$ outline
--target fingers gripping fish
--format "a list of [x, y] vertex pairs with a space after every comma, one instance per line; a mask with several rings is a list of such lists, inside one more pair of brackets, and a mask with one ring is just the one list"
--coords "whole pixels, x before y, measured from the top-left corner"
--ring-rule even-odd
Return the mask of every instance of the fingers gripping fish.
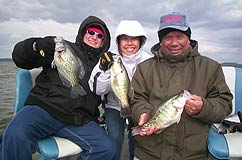
[[79, 82], [84, 76], [85, 75], [85, 71], [84, 66], [81, 60], [76, 56], [74, 51], [73, 50], [65, 41], [62, 37], [57, 37], [54, 39], [55, 43], [55, 48], [54, 59], [52, 63], [52, 68], [57, 68], [58, 74], [63, 84], [68, 87], [71, 87], [71, 91], [70, 96], [73, 98], [87, 94], [86, 93], [86, 92]]
[[159, 128], [158, 133], [162, 132], [164, 129], [175, 123], [179, 123], [186, 101], [186, 100], [191, 99], [192, 96], [191, 95], [187, 90], [185, 90], [180, 93], [172, 97], [165, 102], [158, 106], [157, 111], [156, 109], [153, 115], [143, 126], [135, 127], [132, 130], [132, 135], [136, 135], [139, 134], [139, 133], [150, 129], [150, 128], [155, 126]]

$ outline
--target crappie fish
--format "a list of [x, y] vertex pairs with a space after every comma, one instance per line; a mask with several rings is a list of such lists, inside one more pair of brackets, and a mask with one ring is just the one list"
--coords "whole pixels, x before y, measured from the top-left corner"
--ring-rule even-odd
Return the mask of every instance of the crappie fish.
[[122, 62], [121, 57], [120, 55], [113, 55], [113, 59], [114, 61], [110, 69], [111, 71], [111, 78], [110, 76], [111, 82], [111, 86], [114, 93], [119, 100], [121, 104], [121, 108], [120, 115], [121, 117], [126, 118], [130, 116], [129, 100], [130, 86], [130, 81], [125, 67]]
[[84, 66], [80, 59], [76, 56], [74, 51], [73, 50], [65, 41], [62, 37], [57, 37], [54, 39], [55, 43], [55, 49], [54, 58], [52, 64], [52, 68], [57, 68], [58, 74], [63, 84], [68, 87], [71, 87], [71, 91], [70, 96], [73, 98], [86, 94], [86, 92], [79, 82], [84, 76], [85, 75], [85, 71]]
[[132, 134], [133, 136], [138, 134], [143, 131], [149, 130], [149, 128], [156, 126], [160, 129], [156, 132], [157, 134], [161, 132], [166, 128], [175, 123], [179, 123], [186, 101], [186, 100], [191, 99], [192, 96], [191, 95], [187, 90], [185, 90], [180, 93], [174, 96], [169, 99], [164, 103], [158, 106], [157, 110], [153, 113], [153, 115], [143, 126], [133, 127], [132, 130]]

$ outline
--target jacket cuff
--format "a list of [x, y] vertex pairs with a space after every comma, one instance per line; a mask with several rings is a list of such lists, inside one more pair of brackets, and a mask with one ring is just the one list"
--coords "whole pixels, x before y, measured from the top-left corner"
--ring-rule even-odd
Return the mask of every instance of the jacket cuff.
[[210, 102], [208, 101], [203, 98], [202, 97], [203, 105], [201, 110], [198, 114], [194, 115], [191, 115], [195, 118], [201, 119], [201, 120], [206, 122], [209, 123], [210, 123], [210, 121], [209, 117], [213, 116], [211, 115], [210, 114], [212, 110], [210, 106], [211, 106], [213, 105], [208, 103]]

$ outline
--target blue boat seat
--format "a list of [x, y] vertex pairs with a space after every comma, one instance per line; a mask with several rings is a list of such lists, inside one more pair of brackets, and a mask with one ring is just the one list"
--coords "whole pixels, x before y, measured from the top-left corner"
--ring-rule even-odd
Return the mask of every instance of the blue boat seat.
[[[241, 147], [242, 141], [242, 133], [237, 131], [234, 133], [229, 133], [223, 134], [219, 133], [219, 128], [222, 124], [212, 124], [212, 125], [209, 131], [208, 136], [207, 143], [209, 152], [215, 157], [219, 159], [234, 159], [232, 160], [238, 159], [242, 157], [242, 151]], [[232, 113], [225, 119], [227, 120], [235, 122], [240, 122], [239, 119], [238, 114], [237, 116], [238, 111], [242, 112], [242, 65], [237, 64], [233, 63], [225, 63], [221, 65], [225, 76], [225, 79], [234, 97], [232, 102], [233, 106]]]
[[[42, 160], [43, 159], [50, 160], [58, 159], [62, 157], [65, 157], [78, 154], [82, 151], [82, 149], [74, 143], [64, 138], [51, 136], [44, 139], [38, 141], [38, 149], [41, 155]], [[35, 68], [37, 69], [27, 70], [21, 69], [16, 72], [15, 83], [15, 87], [14, 108], [14, 113], [16, 114], [24, 105], [24, 103], [30, 91], [34, 85], [35, 83], [35, 79], [42, 69], [40, 68]]]

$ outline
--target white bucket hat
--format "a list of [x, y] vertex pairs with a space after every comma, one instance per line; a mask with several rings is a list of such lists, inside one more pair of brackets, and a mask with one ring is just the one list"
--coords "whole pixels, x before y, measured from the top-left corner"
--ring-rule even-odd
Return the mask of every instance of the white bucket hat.
[[138, 21], [134, 20], [121, 20], [116, 30], [115, 37], [116, 38], [121, 35], [126, 35], [134, 37], [141, 36], [145, 37], [145, 39], [147, 38], [146, 34], [142, 26]]

